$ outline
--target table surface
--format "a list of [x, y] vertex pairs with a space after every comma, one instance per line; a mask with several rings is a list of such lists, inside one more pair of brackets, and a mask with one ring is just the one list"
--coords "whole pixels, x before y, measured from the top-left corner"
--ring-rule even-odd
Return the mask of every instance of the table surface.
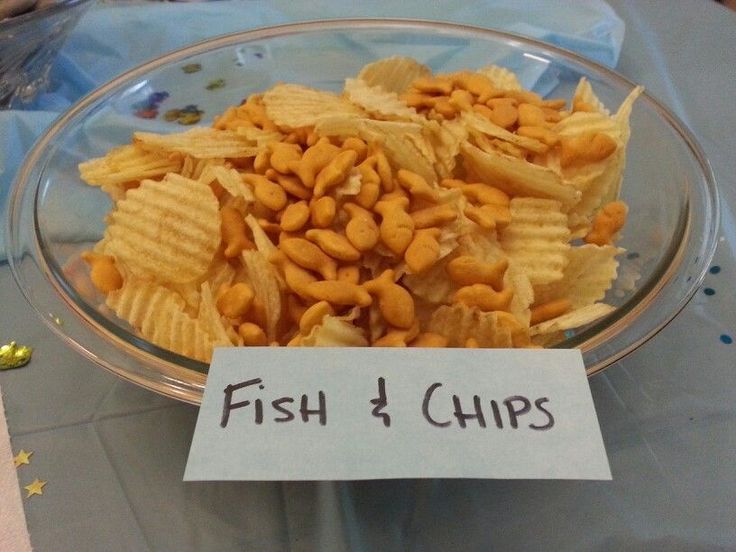
[[34, 450], [33, 471], [49, 481], [44, 495], [24, 502], [32, 542], [36, 550], [304, 550], [591, 549], [704, 550], [736, 548], [736, 345], [727, 342], [736, 335], [733, 283], [736, 242], [733, 131], [736, 126], [736, 15], [714, 2], [698, 0], [672, 2], [609, 1], [626, 23], [626, 34], [617, 70], [645, 87], [677, 113], [695, 133], [712, 164], [720, 188], [723, 212], [719, 248], [704, 285], [685, 310], [649, 343], [590, 382], [613, 475], [612, 482], [453, 480], [411, 480], [364, 482], [230, 483], [182, 483], [182, 476], [198, 409], [158, 396], [113, 377], [69, 349], [34, 316], [18, 292], [6, 263], [0, 266], [0, 328], [36, 348], [31, 366], [0, 374], [13, 449]]

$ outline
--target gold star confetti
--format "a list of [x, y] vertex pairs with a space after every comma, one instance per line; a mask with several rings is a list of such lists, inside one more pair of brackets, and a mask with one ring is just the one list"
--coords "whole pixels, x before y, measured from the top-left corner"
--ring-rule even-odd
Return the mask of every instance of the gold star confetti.
[[32, 348], [27, 346], [18, 346], [15, 341], [11, 341], [11, 342], [0, 347], [0, 370], [18, 368], [27, 364], [31, 360]]
[[27, 452], [22, 449], [18, 453], [14, 458], [14, 464], [16, 468], [24, 464], [26, 465], [30, 464], [30, 458], [33, 454], [33, 452]]
[[27, 495], [26, 498], [29, 498], [34, 495], [43, 495], [43, 487], [46, 485], [47, 481], [43, 481], [36, 478], [32, 483], [24, 487], [27, 491]]

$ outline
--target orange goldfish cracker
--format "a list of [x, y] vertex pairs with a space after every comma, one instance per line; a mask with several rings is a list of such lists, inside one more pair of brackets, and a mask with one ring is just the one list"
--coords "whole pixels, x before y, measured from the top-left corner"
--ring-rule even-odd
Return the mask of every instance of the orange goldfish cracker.
[[304, 200], [288, 205], [284, 210], [281, 217], [280, 224], [281, 229], [287, 232], [295, 232], [301, 229], [306, 224], [310, 217], [310, 209], [308, 205]]
[[269, 159], [271, 167], [280, 173], [285, 174], [291, 172], [289, 167], [291, 163], [301, 160], [302, 154], [301, 148], [296, 144], [292, 144], [281, 142], [269, 143], [269, 148], [272, 152]]
[[477, 307], [483, 311], [501, 311], [508, 310], [510, 304], [513, 297], [513, 289], [507, 288], [497, 292], [490, 285], [482, 284], [475, 284], [462, 287], [452, 296], [454, 301], [465, 305], [469, 307]]
[[397, 179], [401, 186], [407, 190], [414, 197], [437, 203], [439, 199], [438, 191], [431, 186], [422, 176], [411, 171], [400, 169], [397, 174]]
[[547, 124], [544, 112], [540, 106], [527, 103], [521, 103], [518, 107], [518, 123], [520, 127], [528, 126], [543, 127]]
[[314, 304], [305, 310], [299, 322], [299, 329], [302, 334], [305, 335], [309, 334], [313, 327], [321, 323], [324, 317], [328, 315], [335, 316], [335, 311], [329, 302], [323, 300]]
[[325, 137], [319, 140], [305, 151], [300, 161], [293, 161], [288, 165], [289, 170], [298, 176], [306, 187], [312, 189], [315, 184], [315, 179], [319, 172], [331, 162], [340, 152], [340, 148], [330, 143], [329, 139]]
[[516, 132], [519, 136], [529, 137], [540, 141], [550, 147], [556, 145], [559, 141], [559, 136], [550, 130], [540, 126], [520, 126]]
[[567, 298], [561, 298], [542, 304], [531, 307], [531, 314], [530, 325], [534, 325], [560, 316], [571, 310], [572, 304]]
[[363, 288], [369, 293], [378, 297], [379, 301], [379, 309], [384, 318], [390, 325], [404, 329], [411, 327], [415, 320], [415, 309], [414, 300], [410, 293], [402, 286], [394, 282], [394, 271], [388, 268], [378, 277], [363, 283]]
[[258, 153], [254, 159], [253, 164], [253, 168], [255, 173], [260, 174], [264, 174], [270, 167], [270, 151], [264, 149]]
[[223, 315], [229, 318], [237, 318], [246, 314], [250, 308], [254, 298], [254, 293], [252, 288], [246, 283], [241, 282], [235, 284], [219, 296], [216, 301], [216, 305], [219, 312]]
[[290, 260], [288, 256], [282, 251], [278, 250], [271, 255], [270, 261], [281, 269], [287, 285], [294, 293], [305, 299], [312, 299], [306, 289], [307, 285], [317, 281], [317, 278], [296, 263]]
[[366, 143], [362, 140], [356, 137], [347, 137], [343, 142], [341, 146], [343, 150], [352, 150], [356, 152], [357, 156], [355, 163], [361, 164], [366, 158], [368, 151], [368, 147]]
[[496, 95], [497, 91], [491, 80], [486, 76], [476, 72], [468, 71], [463, 71], [452, 74], [452, 79], [455, 86], [468, 91], [479, 97], [491, 97]]
[[283, 175], [276, 172], [272, 179], [268, 170], [265, 175], [276, 182], [289, 194], [303, 200], [307, 200], [311, 198], [312, 194], [312, 190], [304, 186], [298, 177], [291, 175]]
[[279, 211], [285, 207], [288, 201], [285, 191], [281, 186], [262, 175], [254, 174], [247, 174], [242, 177], [245, 182], [252, 185], [254, 189], [254, 195], [259, 202], [272, 211]]
[[360, 284], [360, 268], [355, 265], [349, 265], [338, 268], [337, 275], [337, 281], [345, 281], [354, 284]]
[[101, 292], [106, 294], [121, 288], [123, 284], [123, 279], [115, 264], [115, 259], [111, 256], [94, 253], [90, 251], [83, 252], [81, 257], [91, 268], [90, 278], [94, 286]]
[[383, 218], [379, 228], [381, 239], [390, 250], [397, 255], [402, 255], [413, 239], [414, 229], [414, 224], [413, 220], [406, 210], [409, 204], [408, 198], [397, 197], [388, 200], [384, 199], [376, 203], [374, 210], [380, 214]]
[[313, 226], [317, 228], [328, 228], [332, 223], [336, 214], [336, 201], [330, 196], [325, 196], [318, 199], [315, 199], [310, 202], [310, 219]]
[[560, 140], [560, 167], [565, 168], [574, 165], [599, 162], [616, 152], [617, 144], [615, 140], [606, 134], [599, 132], [591, 132], [573, 137], [565, 137]]
[[326, 166], [320, 171], [315, 180], [314, 195], [317, 198], [324, 196], [328, 189], [335, 187], [345, 181], [356, 162], [358, 155], [355, 151], [350, 149], [341, 152]]
[[381, 150], [374, 152], [373, 156], [375, 159], [375, 170], [379, 175], [384, 192], [393, 192], [394, 186], [391, 167], [385, 154]]
[[619, 200], [611, 202], [603, 206], [594, 217], [591, 230], [584, 238], [584, 242], [601, 246], [612, 244], [614, 235], [621, 230], [625, 224], [628, 208], [624, 202]]
[[390, 328], [385, 334], [385, 335], [373, 342], [372, 346], [379, 347], [406, 347], [408, 343], [415, 339], [419, 335], [420, 329], [418, 321], [414, 321], [414, 323], [407, 329]]
[[475, 284], [485, 284], [490, 286], [497, 291], [501, 291], [503, 287], [503, 279], [508, 266], [508, 259], [502, 259], [495, 263], [489, 263], [483, 262], [469, 255], [463, 255], [451, 260], [447, 265], [445, 270], [453, 281], [462, 286], [469, 286]]
[[305, 235], [307, 239], [318, 245], [322, 250], [333, 258], [338, 260], [351, 262], [356, 261], [361, 257], [360, 251], [354, 247], [346, 237], [332, 230], [318, 229], [311, 229], [306, 231]]
[[410, 214], [416, 230], [432, 227], [440, 226], [453, 221], [458, 217], [458, 212], [453, 204], [445, 203], [411, 212]]
[[496, 205], [487, 204], [478, 207], [470, 205], [464, 211], [465, 215], [474, 222], [483, 228], [489, 230], [495, 229], [498, 226], [503, 226], [511, 223], [511, 215], [509, 207]]
[[357, 205], [351, 203], [347, 203], [342, 207], [351, 217], [345, 228], [346, 237], [355, 248], [362, 252], [372, 250], [378, 242], [380, 236], [379, 229], [375, 222], [371, 213]]
[[305, 290], [312, 299], [319, 301], [326, 301], [335, 305], [353, 305], [361, 307], [368, 307], [372, 302], [371, 296], [362, 286], [343, 281], [327, 280], [313, 282], [306, 285]]
[[447, 78], [439, 77], [420, 77], [412, 82], [411, 87], [422, 93], [433, 95], [449, 95], [453, 89], [453, 82]]
[[224, 252], [225, 258], [232, 258], [238, 256], [243, 250], [250, 249], [255, 249], [253, 242], [248, 238], [246, 232], [247, 226], [241, 212], [234, 207], [225, 204], [220, 211], [221, 219], [221, 233], [223, 241], [226, 247]]
[[318, 246], [307, 240], [302, 238], [288, 238], [280, 241], [279, 248], [295, 263], [304, 268], [315, 271], [320, 274], [327, 280], [334, 280], [336, 277], [337, 264], [335, 260], [321, 250]]
[[438, 239], [441, 233], [440, 228], [427, 228], [415, 231], [413, 239], [405, 252], [404, 257], [408, 267], [413, 273], [418, 274], [422, 273], [430, 268], [437, 262], [440, 252], [440, 246]]
[[266, 335], [262, 328], [256, 324], [249, 322], [244, 322], [238, 326], [238, 333], [243, 339], [244, 346], [265, 346], [269, 343]]
[[477, 203], [484, 204], [508, 206], [510, 202], [510, 198], [506, 193], [499, 189], [489, 185], [481, 183], [470, 183], [462, 186], [461, 189], [464, 195]]

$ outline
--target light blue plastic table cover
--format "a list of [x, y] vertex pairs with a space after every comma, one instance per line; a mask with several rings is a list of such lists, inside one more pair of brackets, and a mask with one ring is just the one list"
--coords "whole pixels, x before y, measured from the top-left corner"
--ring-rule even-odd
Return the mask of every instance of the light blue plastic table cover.
[[[98, 84], [160, 53], [216, 34], [297, 20], [355, 16], [412, 17], [459, 22], [516, 31], [569, 48], [616, 68], [670, 106], [694, 131], [712, 164], [721, 189], [723, 214], [719, 248], [703, 288], [674, 322], [641, 349], [590, 381], [614, 478], [612, 482], [444, 480], [296, 483], [181, 483], [197, 411], [114, 378], [70, 350], [35, 317], [16, 288], [6, 263], [0, 266], [0, 338], [34, 345], [33, 362], [24, 369], [0, 373], [13, 449], [33, 450], [33, 474], [49, 481], [43, 496], [25, 502], [28, 525], [35, 550], [600, 550], [736, 550], [736, 344], [736, 300], [733, 289], [736, 240], [733, 135], [736, 124], [735, 85], [736, 15], [710, 0], [679, 0], [675, 3], [616, 0], [609, 5], [595, 0], [569, 2], [523, 1], [365, 2], [358, 6], [326, 0], [298, 3], [282, 0], [180, 4], [102, 4], [88, 13], [70, 38], [54, 66], [51, 90], [21, 110], [0, 112], [0, 193], [4, 196], [23, 155], [54, 117]], [[24, 465], [19, 481], [33, 477]]]

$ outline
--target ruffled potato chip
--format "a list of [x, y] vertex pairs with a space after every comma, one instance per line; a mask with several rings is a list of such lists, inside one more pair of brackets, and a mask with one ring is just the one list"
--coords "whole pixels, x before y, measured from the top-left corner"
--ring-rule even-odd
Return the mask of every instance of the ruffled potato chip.
[[500, 233], [499, 239], [502, 249], [517, 266], [525, 272], [532, 285], [546, 284], [562, 279], [564, 269], [569, 261], [568, 257], [570, 233], [567, 223], [567, 217], [561, 210], [561, 205], [558, 201], [533, 198], [513, 198], [510, 203], [511, 221]]
[[314, 326], [308, 335], [301, 338], [299, 346], [325, 347], [363, 347], [369, 345], [363, 331], [360, 327], [354, 325], [352, 321], [355, 317], [355, 313], [351, 313], [346, 316], [336, 316], [328, 315], [323, 318], [321, 323]]
[[221, 158], [246, 158], [255, 157], [262, 148], [254, 145], [251, 140], [233, 131], [204, 128], [194, 128], [185, 132], [165, 135], [146, 132], [134, 132], [134, 143], [149, 151], [176, 152], [186, 154], [198, 159]]
[[574, 205], [579, 200], [580, 192], [571, 186], [565, 184], [555, 171], [500, 153], [488, 153], [470, 144], [465, 143], [461, 149], [465, 163], [485, 182], [491, 183], [511, 196], [523, 196], [553, 199], [557, 200], [567, 207]]
[[205, 274], [220, 242], [220, 218], [217, 200], [209, 187], [199, 182], [169, 173], [163, 181], [144, 180], [139, 187], [128, 191], [125, 198], [118, 202], [115, 209], [109, 216], [106, 251], [127, 266], [133, 274], [141, 278], [163, 282], [182, 283], [192, 281]]
[[112, 292], [107, 295], [106, 304], [119, 317], [141, 332], [142, 336], [158, 346], [182, 355], [205, 362], [209, 362], [214, 344], [212, 339], [202, 326], [198, 320], [192, 318], [184, 312], [185, 301], [176, 293], [162, 286], [133, 278], [129, 278], [121, 289]]
[[483, 312], [476, 308], [470, 308], [462, 304], [457, 304], [450, 306], [441, 306], [434, 312], [428, 325], [427, 331], [439, 334], [448, 338], [448, 346], [453, 347], [464, 347], [469, 338], [475, 339], [481, 348], [508, 348], [512, 347], [511, 331], [509, 327], [501, 323], [497, 312]]
[[506, 68], [495, 65], [490, 65], [477, 70], [477, 72], [491, 80], [491, 81], [498, 89], [505, 90], [522, 90], [522, 87], [517, 77], [513, 72]]
[[602, 303], [595, 303], [577, 309], [547, 321], [531, 326], [530, 331], [531, 336], [542, 334], [548, 334], [580, 327], [595, 321], [609, 314], [615, 310], [615, 307]]
[[625, 251], [615, 246], [600, 246], [589, 244], [577, 247], [572, 247], [568, 252], [569, 262], [564, 270], [562, 278], [558, 281], [550, 284], [538, 286], [536, 290], [536, 302], [542, 304], [558, 299], [566, 299], [570, 301], [573, 308], [579, 308], [602, 300], [610, 288], [617, 274], [618, 264], [616, 257]]
[[424, 117], [418, 115], [415, 109], [407, 106], [401, 101], [396, 93], [388, 91], [379, 86], [369, 86], [363, 79], [345, 79], [344, 93], [349, 101], [373, 116], [388, 120], [404, 120], [418, 122], [424, 122]]
[[360, 118], [365, 116], [362, 110], [342, 97], [332, 93], [294, 84], [281, 84], [275, 86], [264, 94], [263, 99], [268, 117], [280, 127], [287, 129], [294, 129], [313, 126], [326, 117], [331, 117]]
[[242, 258], [248, 273], [249, 280], [256, 297], [260, 298], [265, 311], [266, 323], [266, 334], [269, 340], [273, 341], [276, 337], [277, 329], [282, 314], [281, 281], [275, 268], [262, 253], [255, 251], [243, 251]]
[[181, 155], [162, 155], [148, 151], [135, 145], [127, 145], [112, 149], [103, 157], [80, 163], [79, 167], [81, 179], [91, 186], [99, 186], [115, 200], [121, 199], [124, 195], [126, 190], [125, 184], [142, 180], [162, 177], [168, 173], [180, 172], [183, 168], [184, 160]]
[[356, 77], [370, 86], [378, 86], [389, 92], [400, 94], [406, 90], [415, 79], [431, 75], [430, 69], [411, 58], [398, 56], [393, 56], [365, 65]]

